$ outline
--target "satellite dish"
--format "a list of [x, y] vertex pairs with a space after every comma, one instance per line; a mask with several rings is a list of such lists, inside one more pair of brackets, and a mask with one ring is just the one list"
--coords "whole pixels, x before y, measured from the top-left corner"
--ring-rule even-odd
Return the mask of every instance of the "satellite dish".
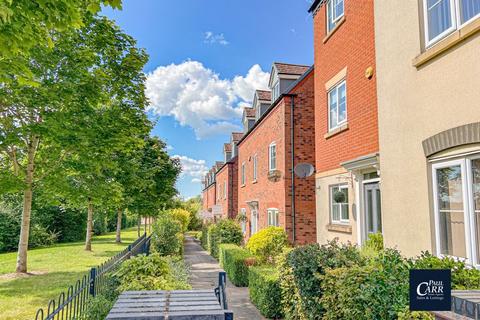
[[305, 178], [311, 176], [314, 172], [314, 166], [308, 163], [299, 163], [301, 164], [297, 164], [294, 169], [294, 173], [300, 178]]

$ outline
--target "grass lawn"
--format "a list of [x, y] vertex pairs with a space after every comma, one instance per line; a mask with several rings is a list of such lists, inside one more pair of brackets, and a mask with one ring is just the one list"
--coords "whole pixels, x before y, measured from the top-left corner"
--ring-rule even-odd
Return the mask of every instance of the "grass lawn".
[[28, 256], [28, 271], [41, 273], [36, 275], [10, 279], [3, 275], [14, 272], [16, 263], [16, 252], [0, 254], [0, 319], [34, 319], [36, 310], [41, 307], [47, 307], [48, 301], [53, 298], [57, 298], [58, 294], [72, 285], [86, 273], [92, 267], [100, 264], [123, 249], [137, 238], [136, 228], [122, 231], [122, 244], [115, 244], [115, 233], [94, 237], [92, 246], [93, 252], [84, 251], [84, 242], [66, 243], [50, 247], [30, 250]]

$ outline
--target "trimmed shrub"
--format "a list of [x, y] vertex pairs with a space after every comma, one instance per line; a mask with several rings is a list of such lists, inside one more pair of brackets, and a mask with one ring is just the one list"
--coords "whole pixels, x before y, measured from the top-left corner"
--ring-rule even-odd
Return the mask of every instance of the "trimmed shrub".
[[84, 320], [104, 320], [114, 305], [114, 301], [110, 300], [103, 295], [98, 295], [88, 300], [86, 305], [84, 314], [82, 314], [81, 319]]
[[46, 230], [48, 229], [38, 224], [34, 224], [30, 226], [29, 244], [29, 248], [44, 247], [52, 245], [56, 243], [58, 239], [58, 234], [54, 232]]
[[364, 260], [361, 256], [358, 249], [352, 245], [341, 245], [336, 241], [332, 241], [324, 245], [312, 244], [295, 248], [287, 254], [284, 262], [280, 263], [280, 272], [282, 293], [285, 317], [287, 319], [322, 319], [324, 309], [320, 301], [322, 294], [322, 290], [321, 285], [322, 281], [321, 276], [325, 274], [326, 270], [332, 268], [351, 267], [355, 265], [363, 264]]
[[190, 221], [190, 212], [186, 210], [178, 208], [176, 209], [171, 209], [167, 211], [167, 213], [181, 224], [182, 232], [186, 232], [188, 230], [188, 226]]
[[274, 263], [275, 258], [280, 254], [288, 242], [288, 238], [286, 233], [282, 228], [272, 226], [261, 230], [253, 235], [248, 241], [246, 246], [255, 257], [262, 263]]
[[182, 254], [183, 248], [183, 236], [181, 232], [182, 228], [180, 222], [173, 219], [167, 215], [161, 215], [153, 226], [153, 231], [151, 240], [152, 250], [158, 252], [161, 256], [170, 255], [177, 255]]
[[322, 315], [324, 320], [343, 319], [354, 319], [363, 320], [378, 319], [393, 320], [398, 318], [398, 313], [403, 311], [408, 304], [409, 273], [410, 263], [407, 259], [403, 258], [397, 250], [387, 249], [379, 253], [378, 257], [369, 261], [368, 265], [357, 265], [326, 270], [324, 275], [320, 276], [322, 295], [320, 302], [323, 308]]
[[450, 257], [445, 257], [441, 258], [434, 256], [428, 252], [421, 252], [423, 253], [414, 260], [414, 268], [419, 269], [452, 269], [452, 289], [459, 290], [476, 289], [480, 289], [480, 270], [473, 268], [468, 268], [463, 261], [457, 261]]
[[204, 224], [202, 227], [201, 234], [200, 242], [202, 247], [206, 250], [208, 250], [208, 232], [209, 226], [208, 224]]
[[218, 249], [220, 244], [227, 243], [235, 244], [240, 245], [243, 239], [243, 234], [241, 228], [235, 221], [229, 219], [225, 219], [219, 221], [215, 224], [209, 226], [208, 231], [208, 248], [210, 253], [213, 257], [218, 258]]
[[172, 258], [161, 257], [158, 253], [154, 253], [148, 256], [139, 255], [124, 262], [116, 274], [120, 282], [118, 290], [121, 292], [131, 290], [179, 290], [190, 289], [190, 285], [186, 281], [185, 275], [187, 271], [173, 271], [173, 268], [179, 268], [179, 260], [171, 260]]
[[219, 247], [219, 258], [220, 264], [227, 274], [229, 279], [236, 286], [243, 287], [248, 286], [248, 266], [245, 260], [252, 257], [251, 253], [247, 250], [237, 245], [231, 244], [221, 244]]
[[278, 319], [282, 318], [281, 296], [280, 283], [278, 272], [274, 267], [251, 267], [249, 270], [249, 292], [251, 301], [258, 309], [262, 315], [268, 318]]

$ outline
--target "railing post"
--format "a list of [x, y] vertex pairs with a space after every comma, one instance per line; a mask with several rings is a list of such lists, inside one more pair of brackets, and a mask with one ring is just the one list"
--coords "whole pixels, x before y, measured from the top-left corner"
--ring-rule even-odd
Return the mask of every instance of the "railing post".
[[90, 288], [89, 292], [91, 296], [95, 297], [95, 282], [97, 271], [97, 269], [95, 268], [91, 268], [90, 273]]

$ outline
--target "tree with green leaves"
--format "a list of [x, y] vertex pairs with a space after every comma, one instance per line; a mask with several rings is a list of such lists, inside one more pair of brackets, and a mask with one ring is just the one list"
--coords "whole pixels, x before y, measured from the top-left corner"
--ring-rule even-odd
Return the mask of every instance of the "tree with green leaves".
[[[99, 152], [109, 147], [100, 145], [92, 152], [85, 154], [87, 148], [93, 145], [92, 140], [101, 141], [101, 136], [93, 136], [107, 132], [110, 137], [115, 135], [115, 130], [127, 137], [130, 123], [149, 126], [144, 111], [146, 101], [144, 93], [144, 76], [142, 69], [147, 59], [146, 54], [137, 48], [134, 39], [120, 31], [114, 23], [106, 18], [89, 17], [83, 28], [72, 30], [52, 33], [53, 48], [38, 46], [31, 49], [28, 67], [31, 71], [36, 84], [31, 86], [16, 80], [4, 83], [0, 88], [0, 191], [23, 192], [23, 209], [16, 272], [27, 272], [27, 255], [31, 208], [34, 189], [39, 186], [46, 188], [66, 183], [68, 177], [72, 182], [81, 169], [98, 170], [101, 166], [93, 162], [102, 156]], [[123, 128], [119, 125], [104, 131], [100, 130], [102, 116], [108, 117], [102, 120], [110, 123], [123, 117]], [[65, 171], [67, 162], [78, 164], [77, 171]], [[90, 161], [82, 164], [80, 157], [84, 159], [90, 156]]]
[[35, 82], [35, 72], [31, 68], [30, 57], [34, 56], [38, 47], [51, 48], [55, 45], [55, 33], [81, 28], [87, 24], [86, 19], [88, 15], [95, 14], [101, 10], [101, 5], [106, 5], [121, 10], [122, 0], [116, 0], [0, 0], [0, 56], [0, 82], [8, 82], [14, 80], [26, 84]]

